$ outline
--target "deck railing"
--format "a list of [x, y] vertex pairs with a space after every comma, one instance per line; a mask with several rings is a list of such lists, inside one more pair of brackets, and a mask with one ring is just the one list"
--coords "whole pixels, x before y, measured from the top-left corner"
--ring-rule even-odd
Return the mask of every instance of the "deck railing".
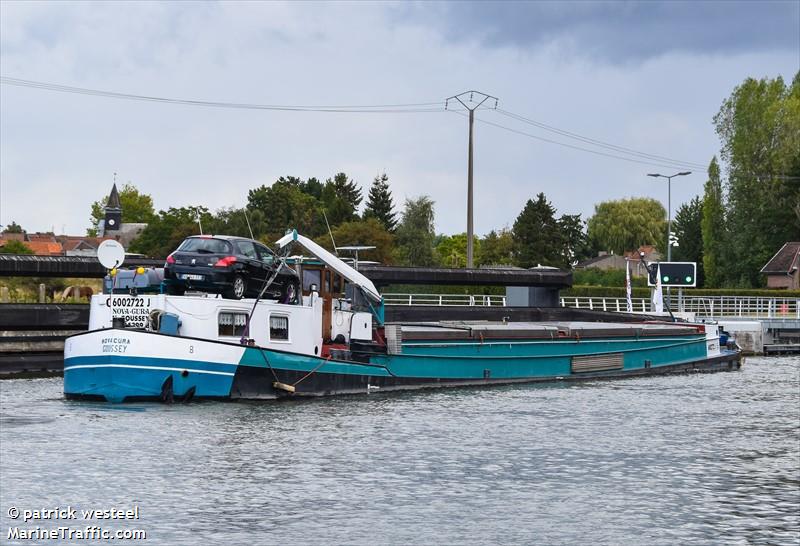
[[505, 296], [499, 295], [476, 295], [454, 294], [383, 294], [384, 300], [387, 305], [426, 305], [449, 306], [505, 306], [506, 302]]

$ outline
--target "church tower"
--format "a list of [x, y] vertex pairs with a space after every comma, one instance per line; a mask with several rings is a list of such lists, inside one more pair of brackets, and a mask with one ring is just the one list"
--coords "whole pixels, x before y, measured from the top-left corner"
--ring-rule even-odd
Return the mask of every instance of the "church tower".
[[101, 236], [111, 236], [117, 234], [121, 228], [122, 218], [122, 211], [118, 191], [115, 183], [114, 183], [106, 205], [104, 208], [105, 217], [103, 223]]

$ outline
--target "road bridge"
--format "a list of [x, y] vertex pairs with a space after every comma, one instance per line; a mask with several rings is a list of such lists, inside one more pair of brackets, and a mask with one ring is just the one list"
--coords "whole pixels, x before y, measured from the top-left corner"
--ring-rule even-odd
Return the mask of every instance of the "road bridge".
[[[525, 286], [551, 288], [555, 290], [569, 288], [572, 284], [572, 272], [550, 268], [524, 269], [487, 268], [465, 269], [385, 266], [381, 265], [363, 265], [358, 269], [377, 286], [385, 286], [395, 284], [475, 286]], [[0, 254], [0, 276], [96, 278], [103, 278], [108, 271], [93, 257], [43, 256]], [[164, 259], [140, 258], [127, 258], [125, 266], [163, 267]]]

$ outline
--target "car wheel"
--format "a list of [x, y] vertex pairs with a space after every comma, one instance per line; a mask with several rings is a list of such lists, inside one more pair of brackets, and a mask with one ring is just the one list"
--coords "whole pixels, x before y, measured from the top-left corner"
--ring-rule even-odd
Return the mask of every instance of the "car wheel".
[[234, 278], [231, 288], [227, 292], [226, 297], [239, 300], [243, 298], [246, 292], [247, 286], [246, 279], [242, 276], [237, 274]]
[[280, 303], [293, 303], [296, 301], [299, 290], [299, 284], [293, 281], [290, 281], [285, 284], [282, 290], [281, 295]]

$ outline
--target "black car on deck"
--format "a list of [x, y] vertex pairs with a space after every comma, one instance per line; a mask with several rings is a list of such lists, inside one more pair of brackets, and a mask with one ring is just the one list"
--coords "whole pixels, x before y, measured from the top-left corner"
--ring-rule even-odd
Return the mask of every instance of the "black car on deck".
[[175, 251], [167, 257], [164, 269], [164, 278], [168, 293], [181, 295], [187, 290], [197, 290], [220, 293], [226, 298], [239, 299], [246, 297], [257, 297], [266, 283], [273, 277], [277, 268], [281, 267], [274, 279], [264, 293], [264, 297], [276, 299], [283, 303], [294, 303], [298, 295], [300, 282], [297, 273], [285, 264], [265, 245], [255, 240], [239, 237], [219, 235], [201, 235], [187, 237]]

